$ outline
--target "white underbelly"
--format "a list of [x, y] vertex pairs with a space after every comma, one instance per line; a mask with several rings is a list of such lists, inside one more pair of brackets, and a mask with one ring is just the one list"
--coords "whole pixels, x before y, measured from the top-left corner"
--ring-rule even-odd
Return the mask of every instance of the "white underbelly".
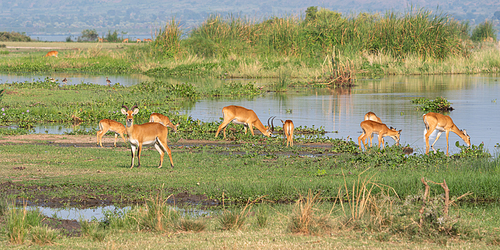
[[238, 121], [237, 119], [234, 119], [231, 121], [235, 124], [242, 124], [246, 126], [247, 126], [249, 125], [245, 122]]
[[[147, 146], [155, 144], [156, 140], [156, 138], [152, 140], [143, 141], [142, 145], [145, 146]], [[139, 146], [139, 141], [136, 139], [130, 139], [130, 143], [134, 145], [135, 146]]]

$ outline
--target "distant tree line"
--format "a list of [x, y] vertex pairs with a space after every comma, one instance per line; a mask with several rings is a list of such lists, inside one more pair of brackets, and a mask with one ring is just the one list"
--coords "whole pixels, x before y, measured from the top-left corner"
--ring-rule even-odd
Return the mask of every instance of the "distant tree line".
[[23, 32], [21, 33], [15, 32], [4, 32], [0, 31], [0, 41], [13, 41], [24, 42], [28, 42], [32, 39]]

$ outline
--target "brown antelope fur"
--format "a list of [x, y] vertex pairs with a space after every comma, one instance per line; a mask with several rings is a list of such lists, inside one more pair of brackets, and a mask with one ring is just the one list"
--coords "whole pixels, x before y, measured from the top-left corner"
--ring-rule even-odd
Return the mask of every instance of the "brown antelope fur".
[[141, 39], [137, 38], [136, 42], [139, 43], [141, 43]]
[[160, 154], [160, 163], [158, 168], [162, 167], [165, 151], [168, 154], [172, 168], [174, 168], [173, 159], [172, 161], [171, 151], [167, 144], [168, 128], [159, 123], [146, 123], [139, 125], [134, 125], [133, 120], [133, 116], [137, 114], [139, 110], [136, 105], [129, 110], [127, 106], [123, 105], [124, 108], [121, 109], [122, 114], [126, 115], [126, 128], [130, 143], [131, 143], [131, 154], [132, 152], [131, 168], [135, 167], [134, 166], [135, 151], [138, 149], [137, 155], [138, 159], [138, 164], [137, 168], [141, 166], [140, 162], [140, 158], [143, 145], [153, 145]]
[[127, 38], [125, 39], [124, 40], [123, 38], [122, 43], [128, 43], [129, 41], [129, 39]]
[[[376, 114], [370, 111], [371, 112], [366, 113], [364, 117], [364, 120], [370, 120], [382, 123], [381, 119], [377, 116], [376, 115]], [[373, 134], [369, 137], [370, 141], [370, 147], [372, 147], [373, 135], [377, 133], [371, 133]]]
[[457, 127], [449, 116], [443, 115], [438, 113], [430, 112], [423, 115], [423, 119], [425, 126], [424, 134], [424, 138], [426, 143], [426, 155], [429, 151], [429, 136], [437, 129], [438, 133], [435, 140], [431, 146], [435, 153], [437, 153], [433, 146], [439, 138], [442, 132], [446, 132], [446, 139], [447, 147], [446, 154], [448, 157], [449, 145], [449, 135], [450, 131], [456, 133], [459, 137], [463, 139], [467, 146], [471, 145], [470, 141], [470, 137], [465, 130], [461, 130]]
[[126, 144], [126, 140], [124, 136], [127, 132], [125, 127], [123, 124], [113, 120], [107, 119], [102, 119], [99, 123], [99, 130], [97, 133], [97, 143], [100, 147], [104, 147], [102, 145], [102, 137], [109, 131], [115, 132], [114, 148], [115, 146], [116, 148], [117, 136], [120, 135]]
[[293, 120], [287, 120], [285, 121], [281, 120], [281, 121], [283, 124], [284, 139], [286, 140], [286, 145], [288, 148], [289, 144], [292, 148], [293, 146], [293, 137], [294, 125], [292, 121]]
[[365, 148], [367, 147], [365, 142], [366, 138], [371, 136], [374, 132], [378, 134], [379, 149], [382, 146], [383, 149], [385, 146], [383, 137], [388, 136], [392, 137], [396, 141], [396, 145], [399, 145], [400, 136], [401, 130], [397, 131], [396, 129], [392, 128], [388, 128], [385, 124], [369, 120], [364, 120], [366, 121], [362, 121], [360, 125], [363, 131], [363, 133], [358, 138], [359, 149], [362, 150], [361, 144], [363, 144]]
[[152, 39], [146, 38], [148, 39], [143, 39], [144, 42], [152, 42]]
[[44, 57], [55, 56], [53, 57], [58, 57], [58, 51], [49, 51]]
[[177, 125], [172, 124], [168, 117], [164, 115], [157, 113], [152, 113], [150, 116], [149, 122], [156, 122], [161, 124], [167, 127], [170, 127], [174, 132], [175, 133], [177, 132], [177, 128], [180, 124], [181, 123], [175, 124]]
[[102, 42], [100, 43], [104, 42], [104, 39], [103, 38], [98, 38], [98, 42]]
[[223, 115], [223, 122], [219, 126], [215, 136], [217, 138], [219, 132], [223, 129], [224, 138], [226, 138], [226, 126], [232, 122], [236, 124], [243, 124], [245, 127], [245, 135], [247, 132], [247, 127], [249, 128], [252, 135], [254, 135], [253, 126], [254, 126], [264, 135], [268, 137], [272, 135], [272, 127], [270, 130], [269, 121], [270, 117], [268, 120], [268, 126], [266, 127], [263, 125], [253, 110], [247, 109], [243, 107], [239, 106], [231, 105], [232, 106], [227, 106], [222, 109]]

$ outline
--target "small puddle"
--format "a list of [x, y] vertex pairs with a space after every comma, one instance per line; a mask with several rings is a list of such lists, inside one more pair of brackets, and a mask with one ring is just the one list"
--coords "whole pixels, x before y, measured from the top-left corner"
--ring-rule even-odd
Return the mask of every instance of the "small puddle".
[[[131, 206], [124, 207], [122, 208], [111, 205], [109, 206], [98, 207], [88, 208], [56, 208], [37, 206], [27, 206], [27, 210], [32, 210], [30, 211], [38, 210], [43, 215], [52, 218], [56, 219], [69, 220], [78, 220], [76, 221], [84, 220], [89, 221], [94, 220], [101, 221], [106, 219], [106, 214], [118, 214], [122, 215], [132, 210]], [[176, 207], [172, 207], [183, 215], [187, 215], [191, 217], [201, 217], [208, 216], [214, 212], [209, 210], [193, 209], [195, 208], [187, 209]]]

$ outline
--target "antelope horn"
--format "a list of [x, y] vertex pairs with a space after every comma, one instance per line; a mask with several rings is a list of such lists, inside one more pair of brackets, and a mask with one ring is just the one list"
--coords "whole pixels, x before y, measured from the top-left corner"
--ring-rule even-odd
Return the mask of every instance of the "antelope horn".
[[[274, 131], [274, 123], [273, 125], [274, 118], [277, 116], [272, 116], [268, 118], [268, 128], [270, 128], [270, 131]], [[271, 126], [269, 122], [269, 121], [271, 120]]]
[[122, 107], [126, 109], [128, 111], [129, 110], [127, 106], [123, 104], [122, 103]]
[[133, 110], [139, 106], [137, 104], [135, 105], [130, 109]]

